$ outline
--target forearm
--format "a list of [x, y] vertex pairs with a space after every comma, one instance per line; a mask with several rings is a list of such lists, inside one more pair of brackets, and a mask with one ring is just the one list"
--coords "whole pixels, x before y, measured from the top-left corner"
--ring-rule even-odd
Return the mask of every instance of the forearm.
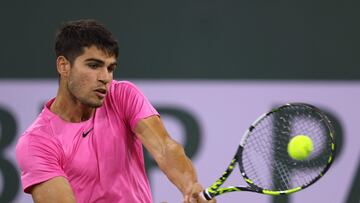
[[[163, 171], [168, 178], [182, 193], [184, 197], [184, 203], [190, 203], [192, 198], [199, 199], [197, 198], [198, 194], [202, 191], [202, 187], [197, 181], [197, 176], [194, 168], [190, 160], [186, 155], [182, 146], [175, 141], [169, 136], [164, 127], [158, 116], [153, 116], [148, 118], [140, 120], [137, 125], [135, 131], [139, 138], [143, 144], [153, 157], [162, 171]], [[200, 202], [206, 202], [201, 200]]]
[[186, 155], [182, 146], [170, 138], [165, 145], [160, 156], [155, 158], [157, 162], [160, 169], [165, 173], [168, 178], [184, 195], [190, 191], [185, 191], [193, 184], [197, 182], [197, 177], [196, 172], [190, 160]]

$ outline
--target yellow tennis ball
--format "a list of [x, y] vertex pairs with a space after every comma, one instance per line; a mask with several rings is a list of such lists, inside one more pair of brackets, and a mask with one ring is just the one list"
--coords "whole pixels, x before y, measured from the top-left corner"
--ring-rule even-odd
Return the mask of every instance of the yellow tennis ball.
[[313, 143], [310, 137], [309, 137], [305, 135], [297, 135], [292, 138], [288, 144], [288, 148], [287, 149], [290, 157], [296, 160], [303, 160], [307, 158], [311, 153], [313, 150]]

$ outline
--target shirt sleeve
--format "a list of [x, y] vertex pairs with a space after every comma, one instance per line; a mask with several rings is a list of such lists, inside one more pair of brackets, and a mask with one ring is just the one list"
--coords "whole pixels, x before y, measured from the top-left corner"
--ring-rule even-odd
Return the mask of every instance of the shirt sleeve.
[[61, 157], [61, 148], [57, 142], [50, 137], [39, 136], [28, 134], [21, 137], [17, 144], [16, 149], [16, 157], [21, 173], [21, 179], [24, 192], [29, 193], [29, 189], [36, 184], [43, 182], [55, 177], [60, 176], [67, 178], [61, 166], [62, 161]]
[[159, 114], [146, 97], [140, 90], [140, 89], [130, 82], [127, 81], [117, 82], [117, 99], [119, 102], [120, 107], [124, 113], [124, 116], [131, 128], [131, 130], [134, 130], [138, 121], [141, 119], [149, 117], [155, 115], [159, 115]]

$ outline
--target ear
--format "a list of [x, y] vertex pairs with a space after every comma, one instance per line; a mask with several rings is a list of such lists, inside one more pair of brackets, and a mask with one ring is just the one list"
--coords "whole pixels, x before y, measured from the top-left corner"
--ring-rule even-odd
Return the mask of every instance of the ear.
[[59, 75], [64, 76], [68, 76], [70, 69], [71, 66], [70, 61], [69, 61], [63, 56], [59, 56], [57, 59], [56, 63], [57, 65], [57, 70], [59, 74]]

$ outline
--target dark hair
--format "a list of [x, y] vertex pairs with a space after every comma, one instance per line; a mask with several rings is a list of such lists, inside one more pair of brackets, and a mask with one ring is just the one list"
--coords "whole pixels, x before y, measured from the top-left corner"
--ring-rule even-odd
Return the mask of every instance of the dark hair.
[[55, 50], [57, 56], [63, 56], [67, 58], [72, 64], [76, 58], [84, 52], [85, 47], [95, 46], [99, 49], [103, 51], [110, 56], [118, 57], [118, 46], [117, 42], [109, 31], [99, 22], [95, 20], [90, 19], [71, 21], [64, 23], [56, 35]]

